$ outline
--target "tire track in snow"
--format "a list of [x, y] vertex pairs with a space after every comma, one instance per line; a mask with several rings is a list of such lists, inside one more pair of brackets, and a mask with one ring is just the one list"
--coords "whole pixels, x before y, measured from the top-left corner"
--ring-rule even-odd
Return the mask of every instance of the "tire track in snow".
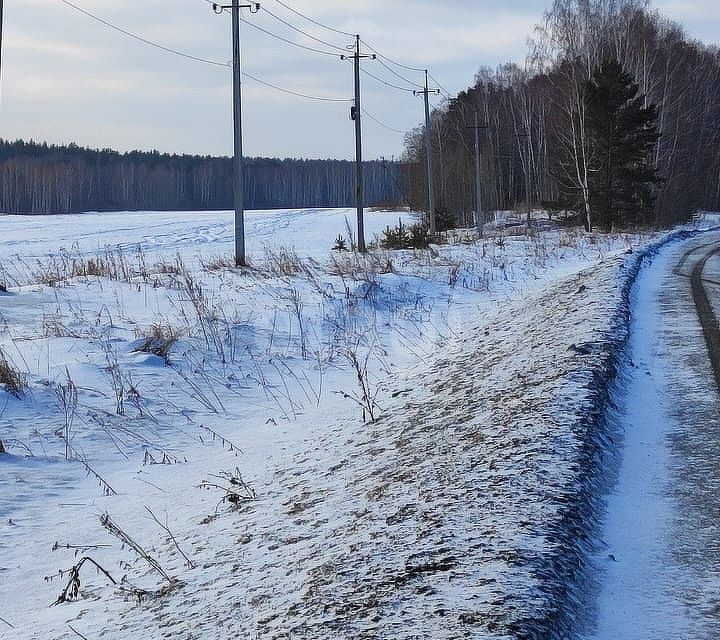
[[692, 270], [691, 279], [692, 294], [704, 335], [715, 380], [718, 389], [720, 393], [720, 328], [712, 305], [703, 281], [703, 272], [709, 259], [720, 254], [720, 247], [716, 247], [706, 253], [697, 262]]

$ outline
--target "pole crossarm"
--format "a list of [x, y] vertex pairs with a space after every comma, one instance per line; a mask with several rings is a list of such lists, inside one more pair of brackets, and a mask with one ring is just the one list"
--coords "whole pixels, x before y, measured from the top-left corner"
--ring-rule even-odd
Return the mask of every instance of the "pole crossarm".
[[228, 9], [238, 8], [239, 9], [249, 9], [251, 13], [258, 13], [260, 9], [260, 3], [256, 2], [246, 4], [232, 4], [226, 5], [214, 3], [212, 5], [213, 10], [217, 15]]
[[354, 47], [355, 51], [351, 55], [343, 54], [339, 55], [341, 60], [352, 60], [354, 72], [354, 103], [351, 107], [350, 114], [350, 119], [354, 121], [355, 127], [356, 151], [356, 194], [357, 216], [357, 247], [359, 252], [365, 253], [366, 249], [364, 233], [364, 191], [362, 157], [361, 104], [360, 89], [360, 59], [377, 59], [376, 54], [360, 54], [360, 36], [356, 34]]

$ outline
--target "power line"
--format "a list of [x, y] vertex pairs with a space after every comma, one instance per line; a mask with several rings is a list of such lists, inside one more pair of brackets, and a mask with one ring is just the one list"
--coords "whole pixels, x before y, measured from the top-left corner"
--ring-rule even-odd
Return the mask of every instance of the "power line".
[[377, 59], [378, 63], [391, 73], [405, 82], [410, 85], [416, 87], [421, 86], [420, 84], [411, 80], [394, 70], [381, 59]]
[[336, 98], [316, 96], [306, 94], [279, 86], [261, 79], [243, 70], [243, 75], [258, 83], [282, 92], [295, 96], [318, 101], [333, 102], [353, 102], [353, 98]]
[[[241, 22], [252, 27], [257, 30], [262, 32], [269, 36], [292, 46], [315, 53], [337, 57], [337, 53], [326, 51], [300, 44], [289, 39], [274, 33], [254, 23], [241, 18]], [[344, 51], [346, 50], [336, 47], [338, 49]]]
[[[175, 55], [195, 61], [219, 66], [230, 67], [230, 63], [223, 63], [202, 58], [185, 53], [165, 46], [138, 35], [111, 23], [89, 12], [67, 0], [59, 0], [63, 3], [108, 27], [145, 44]], [[287, 94], [295, 96], [318, 101], [335, 102], [349, 102], [353, 100], [349, 98], [336, 98], [310, 95], [280, 86], [261, 79], [254, 75], [247, 72], [243, 71], [243, 75], [257, 83]], [[210, 0], [206, 0], [210, 5], [215, 4]]]
[[412, 71], [418, 72], [422, 72], [425, 70], [419, 67], [415, 67], [398, 62], [382, 54], [377, 53], [379, 57], [394, 65], [407, 70]]
[[367, 42], [363, 41], [366, 47], [372, 51], [377, 54], [377, 56], [396, 66], [408, 70], [422, 73], [426, 70], [423, 68], [415, 67], [401, 63], [389, 57], [382, 54], [369, 44]]
[[263, 11], [271, 16], [283, 24], [297, 32], [315, 41], [339, 51], [345, 52], [348, 50], [344, 47], [341, 47], [322, 39], [312, 35], [280, 17], [264, 7], [261, 7]]
[[428, 77], [444, 92], [447, 98], [451, 98], [451, 96], [450, 92], [446, 89], [429, 73], [428, 72]]
[[375, 75], [363, 68], [361, 68], [361, 72], [388, 87], [406, 92], [413, 93], [414, 89], [407, 88], [399, 86], [389, 82]]
[[320, 27], [336, 33], [342, 35], [349, 37], [354, 37], [354, 34], [344, 31], [338, 29], [325, 24], [310, 17], [302, 13], [286, 4], [280, 0], [275, 0], [275, 2], [296, 15], [303, 18], [308, 21]]
[[196, 56], [165, 46], [122, 28], [74, 4], [68, 0], [59, 0], [64, 4], [87, 16], [109, 28], [143, 43], [171, 54], [195, 61], [216, 66], [229, 67], [229, 62], [221, 62]]
[[[194, 61], [215, 66], [230, 67], [230, 63], [199, 57], [158, 43], [108, 21], [68, 0], [59, 0], [64, 4], [105, 26], [135, 40], [173, 55]], [[311, 95], [275, 84], [262, 79], [243, 70], [242, 75], [257, 83], [292, 96], [323, 102], [353, 102], [352, 98], [339, 98]], [[296, 47], [320, 54], [336, 56], [338, 54], [296, 43], [240, 17], [240, 21], [274, 38]], [[265, 8], [264, 11], [285, 25], [313, 40], [339, 51], [345, 51], [345, 49], [314, 36], [286, 21]], [[353, 36], [347, 32], [330, 27], [299, 12], [279, 0], [274, 0], [288, 10], [316, 25], [342, 35]], [[413, 90], [387, 81], [364, 69], [359, 70], [385, 86], [402, 91], [413, 92]], [[400, 130], [381, 121], [363, 108], [362, 113], [385, 129], [400, 134], [406, 134], [407, 130]], [[378, 60], [387, 70], [411, 86], [419, 86], [401, 74], [395, 71], [382, 61]], [[419, 69], [398, 63], [379, 53], [364, 43], [381, 58], [406, 69], [415, 71]], [[204, 0], [211, 5], [216, 4], [211, 0]]]
[[407, 134], [409, 132], [406, 130], [401, 130], [388, 125], [377, 118], [370, 113], [363, 107], [361, 112], [373, 121], [380, 126], [393, 132], [403, 135]]
[[[420, 86], [420, 84], [413, 81], [398, 73], [382, 62], [384, 60], [398, 67], [408, 70], [423, 73], [425, 69], [401, 63], [381, 53], [375, 48], [363, 40], [360, 41], [381, 59], [379, 62], [389, 71], [412, 86]], [[349, 37], [354, 37], [355, 34], [332, 27], [304, 14], [285, 3], [280, 0], [273, 0], [278, 4], [287, 10], [319, 27], [323, 28], [335, 33]], [[263, 10], [286, 25], [308, 37], [321, 43], [336, 49], [341, 49], [333, 44], [325, 41], [310, 34], [287, 22], [263, 7]], [[213, 0], [205, 0], [209, 3]], [[436, 84], [440, 85], [436, 80]]]
[[[381, 65], [392, 74], [412, 87], [420, 87], [420, 83], [415, 82], [390, 67], [384, 60], [398, 67], [417, 72], [425, 72], [425, 69], [404, 64], [380, 53], [373, 47], [361, 39], [364, 45], [376, 54]], [[346, 49], [315, 36], [289, 22], [262, 6], [263, 11], [293, 30], [317, 42], [336, 50], [344, 52]], [[354, 34], [331, 27], [300, 12], [280, 0], [275, 0], [275, 2], [296, 15], [320, 27], [345, 36], [354, 37]], [[245, 22], [272, 37], [291, 45], [313, 52], [328, 55], [335, 55], [330, 52], [300, 44], [276, 34], [253, 23]], [[388, 82], [364, 70], [363, 71], [367, 75], [391, 88], [407, 91], [414, 90]], [[449, 98], [450, 93], [443, 89]], [[437, 85], [443, 87], [435, 80]], [[204, 0], [211, 3], [212, 0]]]
[[[375, 52], [379, 60], [377, 61], [396, 76], [413, 85], [417, 85], [419, 83], [415, 83], [404, 76], [396, 72], [386, 65], [383, 61], [386, 61], [396, 66], [407, 70], [419, 72], [425, 72], [426, 69], [415, 67], [401, 63], [383, 54], [366, 42], [363, 41], [366, 47]], [[441, 83], [428, 72], [428, 75], [443, 92], [449, 99], [451, 95], [447, 89], [443, 87]]]

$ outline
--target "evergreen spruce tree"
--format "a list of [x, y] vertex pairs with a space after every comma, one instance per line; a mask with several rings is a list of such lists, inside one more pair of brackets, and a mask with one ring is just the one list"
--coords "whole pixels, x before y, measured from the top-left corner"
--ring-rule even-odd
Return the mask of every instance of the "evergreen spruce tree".
[[614, 228], [651, 223], [656, 187], [660, 181], [653, 163], [653, 151], [659, 137], [657, 129], [657, 111], [654, 105], [644, 106], [646, 96], [638, 95], [638, 86], [631, 75], [625, 72], [617, 60], [606, 60], [587, 83], [585, 95], [587, 124], [591, 153], [590, 158], [589, 197], [591, 209], [599, 227], [608, 230]]

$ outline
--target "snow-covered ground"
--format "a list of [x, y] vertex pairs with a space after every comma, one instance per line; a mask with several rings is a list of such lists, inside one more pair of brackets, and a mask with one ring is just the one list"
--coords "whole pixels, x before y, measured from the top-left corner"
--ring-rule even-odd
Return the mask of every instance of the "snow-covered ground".
[[[582, 564], [587, 542], [577, 533], [587, 512], [586, 493], [602, 481], [595, 454], [603, 441], [596, 415], [606, 400], [597, 389], [623, 336], [617, 325], [630, 250], [649, 239], [548, 230], [529, 238], [502, 235], [415, 252], [373, 250], [367, 258], [330, 249], [353, 226], [353, 210], [250, 212], [247, 227], [251, 269], [229, 269], [232, 232], [231, 213], [133, 213], [68, 216], [0, 217], [0, 279], [10, 290], [0, 297], [0, 346], [7, 361], [26, 378], [27, 388], [17, 395], [0, 391], [0, 436], [10, 454], [0, 457], [0, 637], [15, 640], [84, 637], [141, 638], [465, 638], [549, 637], [570, 628], [584, 593]], [[376, 212], [365, 218], [371, 235], [411, 213]]]

